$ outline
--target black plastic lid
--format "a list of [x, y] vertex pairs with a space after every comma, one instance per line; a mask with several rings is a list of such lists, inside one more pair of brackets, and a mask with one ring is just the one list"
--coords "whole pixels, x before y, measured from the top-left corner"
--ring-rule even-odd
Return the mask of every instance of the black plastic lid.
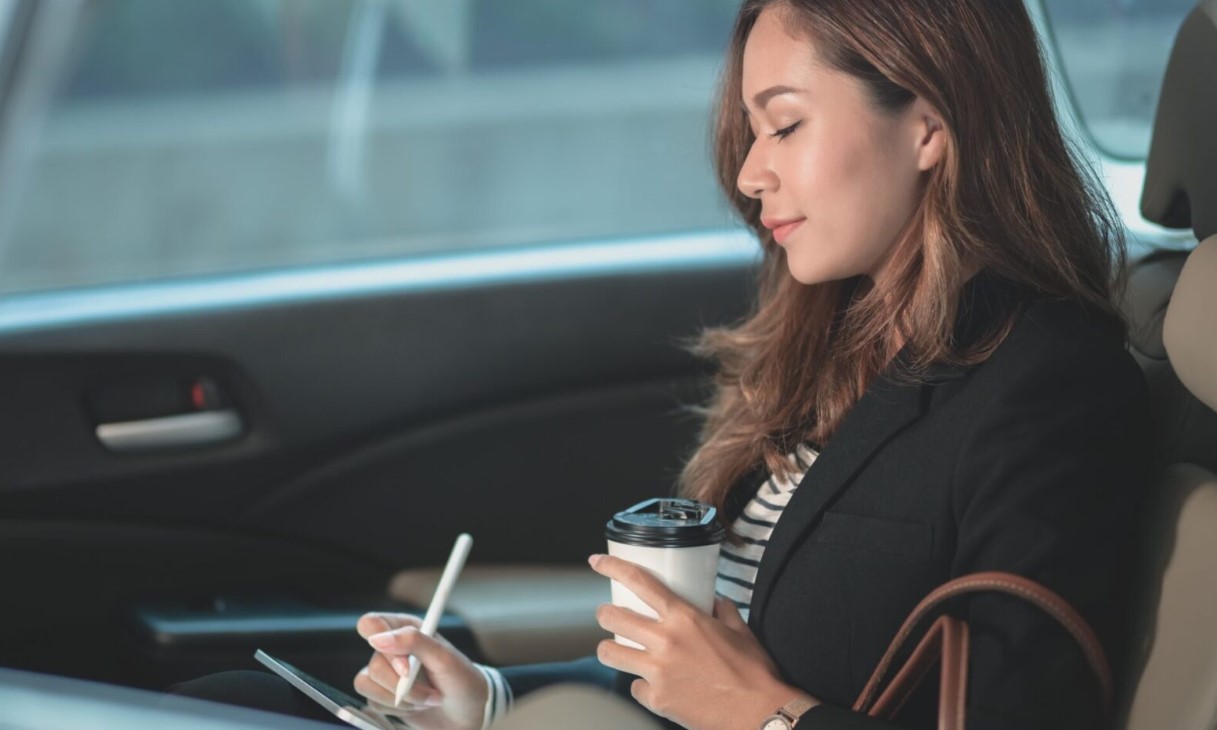
[[639, 503], [615, 515], [606, 525], [606, 537], [613, 542], [630, 545], [649, 547], [694, 547], [721, 543], [725, 535], [725, 529], [716, 520], [716, 508], [693, 500], [670, 498], [654, 498]]

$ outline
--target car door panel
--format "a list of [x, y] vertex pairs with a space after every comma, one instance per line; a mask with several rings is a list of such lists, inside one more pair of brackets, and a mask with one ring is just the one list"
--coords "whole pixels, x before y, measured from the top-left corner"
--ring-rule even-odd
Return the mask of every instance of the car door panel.
[[[458, 531], [470, 531], [477, 540], [472, 563], [570, 565], [602, 545], [602, 524], [612, 512], [640, 499], [670, 492], [697, 423], [686, 407], [704, 399], [707, 370], [680, 347], [702, 327], [736, 318], [746, 309], [751, 263], [746, 257], [733, 264], [427, 288], [415, 286], [147, 311], [21, 325], [19, 315], [0, 316], [0, 435], [10, 446], [0, 458], [0, 516], [7, 526], [0, 547], [5, 584], [24, 587], [8, 595], [0, 641], [0, 663], [137, 684], [155, 684], [173, 672], [221, 668], [249, 647], [230, 641], [210, 659], [180, 655], [180, 647], [131, 630], [132, 614], [158, 602], [303, 596], [305, 601], [384, 600], [388, 578], [400, 569], [440, 564]], [[201, 377], [213, 379], [242, 420], [245, 434], [233, 441], [192, 449], [113, 454], [98, 441], [91, 395], [114, 384]], [[338, 678], [366, 653], [352, 632], [344, 649], [311, 657], [318, 676]], [[71, 662], [66, 624], [93, 660]]]

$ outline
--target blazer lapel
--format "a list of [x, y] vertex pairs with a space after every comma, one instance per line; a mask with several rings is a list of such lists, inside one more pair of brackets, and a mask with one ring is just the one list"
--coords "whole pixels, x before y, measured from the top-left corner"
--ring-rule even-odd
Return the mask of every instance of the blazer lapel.
[[923, 391], [929, 385], [897, 382], [882, 376], [872, 384], [847, 415], [794, 493], [771, 535], [754, 584], [749, 623], [755, 631], [764, 612], [773, 584], [801, 537], [817, 520], [828, 504], [849, 484], [856, 473], [880, 447], [922, 415], [925, 401]]

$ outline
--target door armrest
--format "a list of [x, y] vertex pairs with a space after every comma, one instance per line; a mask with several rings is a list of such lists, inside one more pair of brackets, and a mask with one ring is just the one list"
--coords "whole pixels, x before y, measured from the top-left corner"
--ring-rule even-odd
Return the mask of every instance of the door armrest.
[[[610, 601], [610, 582], [584, 566], [505, 565], [501, 566], [467, 566], [459, 577], [447, 605], [447, 610], [463, 619], [483, 655], [493, 664], [504, 665], [569, 660], [594, 653], [597, 643], [609, 635], [596, 624], [595, 611], [599, 605]], [[395, 601], [423, 607], [428, 605], [438, 583], [441, 569], [408, 569], [396, 574], [390, 581], [388, 595]]]

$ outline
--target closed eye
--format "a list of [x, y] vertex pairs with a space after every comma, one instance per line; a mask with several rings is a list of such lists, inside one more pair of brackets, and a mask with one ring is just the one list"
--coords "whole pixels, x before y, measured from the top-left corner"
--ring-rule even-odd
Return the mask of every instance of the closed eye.
[[782, 129], [776, 131], [769, 136], [776, 137], [780, 139], [784, 139], [791, 134], [801, 125], [801, 121], [792, 124]]

